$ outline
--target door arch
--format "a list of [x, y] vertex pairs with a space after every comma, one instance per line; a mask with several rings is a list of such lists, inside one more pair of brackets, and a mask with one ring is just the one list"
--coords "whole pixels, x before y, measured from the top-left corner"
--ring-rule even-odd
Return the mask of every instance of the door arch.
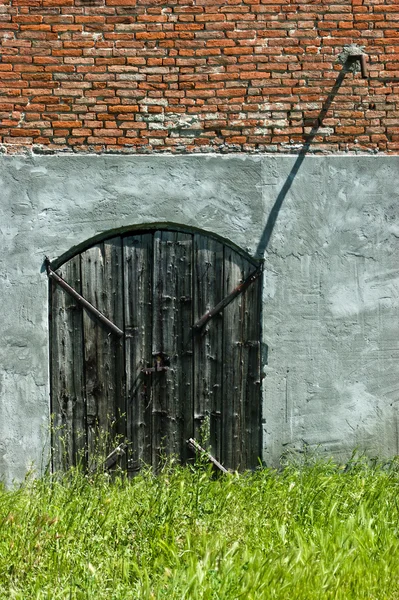
[[243, 252], [222, 240], [200, 231], [158, 228], [149, 230], [123, 232], [101, 240], [74, 255], [56, 269], [56, 273], [119, 328], [124, 334], [118, 337], [53, 280], [50, 289], [51, 369], [51, 408], [54, 420], [54, 468], [75, 463], [79, 455], [91, 461], [99, 431], [108, 436], [112, 448], [113, 431], [128, 441], [126, 469], [137, 472], [144, 463], [158, 468], [163, 456], [176, 455], [183, 463], [191, 456], [185, 440], [191, 437], [199, 439], [204, 425], [209, 429], [209, 442], [213, 455], [228, 468], [253, 468], [258, 464], [261, 443], [260, 344], [260, 297], [261, 281], [259, 263]]

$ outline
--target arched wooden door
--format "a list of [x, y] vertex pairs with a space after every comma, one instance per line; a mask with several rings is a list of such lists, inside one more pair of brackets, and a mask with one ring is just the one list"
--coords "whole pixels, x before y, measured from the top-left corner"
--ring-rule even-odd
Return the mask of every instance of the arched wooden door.
[[[260, 454], [261, 409], [260, 390], [260, 288], [259, 265], [249, 257], [216, 239], [200, 233], [160, 230], [119, 235], [96, 244], [72, 258], [57, 269], [56, 273], [119, 328], [124, 333], [119, 337], [53, 280], [50, 297], [51, 334], [51, 384], [55, 434], [54, 467], [74, 464], [79, 453], [90, 461], [98, 434], [115, 431], [128, 441], [127, 469], [136, 472], [144, 463], [158, 468], [162, 456], [174, 455], [184, 462], [191, 456], [186, 442], [189, 437], [201, 439], [201, 428], [207, 424], [212, 452], [227, 468], [251, 468], [257, 465]], [[244, 290], [233, 298], [232, 291], [245, 280]], [[216, 306], [216, 313], [204, 317]], [[108, 450], [112, 447], [112, 433]], [[222, 304], [227, 295], [227, 306]]]

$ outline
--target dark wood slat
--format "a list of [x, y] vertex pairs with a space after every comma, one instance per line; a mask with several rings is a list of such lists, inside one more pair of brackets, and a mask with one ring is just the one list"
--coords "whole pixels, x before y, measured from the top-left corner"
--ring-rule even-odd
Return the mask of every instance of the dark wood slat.
[[176, 237], [176, 268], [177, 272], [176, 287], [177, 311], [175, 316], [177, 340], [177, 356], [175, 361], [177, 372], [177, 386], [173, 416], [176, 420], [177, 427], [176, 432], [175, 451], [183, 463], [187, 461], [188, 455], [187, 439], [192, 437], [194, 432], [194, 388], [193, 349], [193, 332], [191, 326], [193, 318], [193, 235], [178, 233]]
[[[111, 316], [114, 323], [119, 329], [124, 330], [124, 304], [123, 259], [122, 240], [120, 236], [104, 241], [105, 280], [106, 292], [104, 299], [104, 309], [107, 315]], [[110, 379], [113, 374], [113, 381], [108, 382], [110, 393], [110, 402], [108, 410], [112, 418], [116, 419], [113, 433], [117, 434], [117, 442], [125, 441], [127, 433], [126, 400], [125, 388], [126, 384], [125, 373], [125, 351], [123, 338], [107, 334], [111, 352], [110, 359]], [[122, 467], [126, 467], [126, 456], [122, 454], [118, 464]], [[114, 440], [110, 440], [108, 451], [115, 446]]]
[[152, 363], [152, 286], [153, 234], [148, 234], [124, 237], [124, 281], [126, 349], [126, 386], [128, 439], [131, 444], [129, 451], [129, 470], [138, 471], [143, 464], [151, 465], [152, 460], [151, 422], [152, 418], [150, 391], [152, 380], [140, 371]]
[[261, 282], [259, 278], [245, 293], [243, 299], [243, 366], [242, 409], [242, 440], [242, 468], [254, 468], [258, 466], [261, 453], [261, 416], [260, 359], [260, 325]]
[[[75, 464], [77, 459], [84, 460], [86, 437], [84, 395], [82, 328], [83, 322], [82, 307], [58, 285], [52, 282], [51, 289], [51, 399], [54, 418], [53, 447], [53, 470], [63, 469]], [[68, 283], [79, 291], [81, 286], [80, 259], [78, 255], [60, 268], [58, 272]]]
[[153, 407], [153, 466], [158, 469], [159, 459], [162, 454], [184, 457], [186, 452], [185, 445], [185, 433], [192, 429], [192, 374], [192, 346], [191, 335], [192, 313], [191, 269], [192, 259], [192, 236], [175, 232], [163, 231], [155, 233], [154, 239], [153, 288], [153, 307], [154, 311], [153, 334], [153, 357], [160, 356], [169, 363], [169, 370], [155, 373], [152, 381]]
[[[123, 408], [123, 375], [122, 370], [123, 358], [122, 340], [111, 335], [98, 321], [85, 311], [83, 316], [87, 419], [88, 445], [89, 457], [98, 452], [109, 452], [114, 442], [114, 432]], [[120, 238], [118, 237], [93, 247], [81, 254], [82, 288], [84, 297], [118, 326], [123, 327], [122, 255]]]
[[152, 466], [158, 471], [162, 455], [171, 453], [173, 446], [173, 430], [169, 431], [168, 417], [176, 386], [174, 358], [176, 353], [174, 330], [175, 324], [174, 316], [176, 299], [174, 294], [176, 269], [175, 270], [174, 243], [175, 234], [167, 232], [156, 232], [154, 236], [153, 271], [153, 309], [154, 313], [153, 328], [152, 353], [155, 361], [155, 355], [162, 352], [168, 356], [168, 360], [171, 364], [171, 371], [157, 373], [152, 377], [151, 384], [152, 406]]
[[[213, 455], [219, 460], [221, 456], [221, 445], [222, 383], [223, 369], [222, 352], [223, 330], [223, 320], [221, 315], [216, 315], [208, 324], [199, 330], [194, 332], [194, 376], [195, 380], [194, 403], [194, 435], [195, 439], [201, 439], [201, 429], [206, 419], [210, 419], [210, 443]], [[219, 303], [223, 296], [223, 245], [211, 238], [197, 234], [194, 237], [194, 321]]]
[[[225, 308], [223, 315], [224, 321], [223, 358], [224, 364], [223, 387], [223, 442], [222, 463], [228, 468], [237, 469], [246, 467], [243, 463], [243, 436], [242, 391], [245, 386], [243, 367], [243, 324], [244, 294], [241, 294]], [[234, 288], [249, 275], [253, 268], [246, 259], [230, 248], [225, 245], [224, 274], [224, 285], [225, 293]]]

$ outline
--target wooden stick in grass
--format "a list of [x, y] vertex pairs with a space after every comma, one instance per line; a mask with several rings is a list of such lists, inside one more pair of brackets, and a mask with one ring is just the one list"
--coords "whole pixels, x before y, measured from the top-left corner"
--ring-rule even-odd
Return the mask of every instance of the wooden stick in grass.
[[187, 441], [187, 444], [194, 452], [202, 454], [219, 470], [224, 473], [228, 473], [228, 470], [220, 463], [208, 452], [193, 438], [189, 438]]

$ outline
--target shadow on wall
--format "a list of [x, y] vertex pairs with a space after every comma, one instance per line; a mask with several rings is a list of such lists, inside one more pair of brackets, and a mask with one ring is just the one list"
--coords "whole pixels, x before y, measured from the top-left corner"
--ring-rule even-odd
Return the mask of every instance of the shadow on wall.
[[325, 117], [346, 75], [349, 71], [350, 63], [347, 61], [340, 72], [331, 91], [323, 105], [315, 124], [308, 135], [304, 144], [298, 155], [296, 160], [282, 188], [277, 197], [268, 217], [266, 225], [258, 245], [256, 253], [257, 258], [264, 257], [280, 211], [283, 203], [305, 158], [308, 152], [312, 142], [322, 124]]

